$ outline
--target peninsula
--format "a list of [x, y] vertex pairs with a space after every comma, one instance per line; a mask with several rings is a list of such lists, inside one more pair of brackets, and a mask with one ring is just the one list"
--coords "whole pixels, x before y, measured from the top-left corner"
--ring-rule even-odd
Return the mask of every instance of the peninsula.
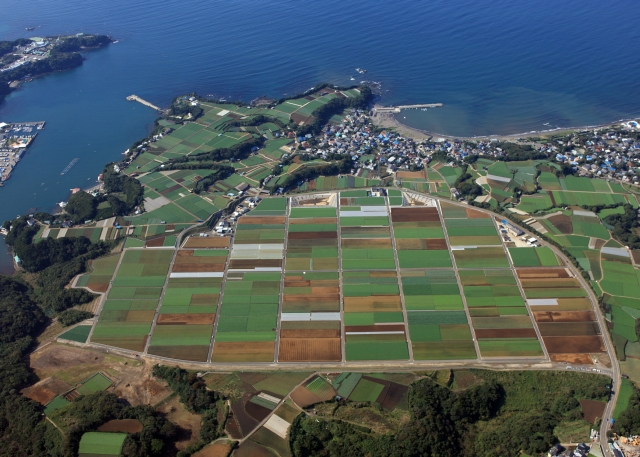
[[[29, 427], [60, 427], [68, 447], [90, 455], [106, 444], [126, 456], [133, 449], [167, 449], [176, 438], [173, 419], [193, 432], [179, 455], [227, 454], [296, 456], [317, 455], [405, 456], [413, 448], [435, 455], [567, 455], [613, 455], [614, 445], [634, 451], [626, 436], [640, 432], [639, 341], [640, 300], [637, 178], [640, 141], [634, 121], [587, 131], [562, 132], [504, 141], [496, 139], [414, 138], [376, 124], [370, 87], [322, 84], [294, 97], [252, 103], [211, 100], [193, 93], [176, 97], [147, 137], [129, 146], [122, 160], [103, 167], [101, 190], [73, 193], [61, 214], [36, 213], [5, 222], [2, 228], [20, 266], [15, 278], [1, 278], [0, 299], [17, 324], [7, 340], [6, 370], [27, 371], [22, 357], [33, 349], [29, 340], [47, 327], [46, 342], [29, 356], [40, 382], [14, 375], [7, 398], [34, 400], [20, 407], [35, 413]], [[136, 409], [118, 404], [116, 395], [135, 405], [151, 405]], [[41, 449], [60, 445], [41, 441]], [[101, 412], [88, 419], [86, 410]]]
[[82, 65], [83, 58], [79, 52], [100, 48], [112, 42], [111, 38], [105, 35], [87, 35], [80, 33], [72, 36], [58, 36], [23, 38], [11, 41], [0, 41], [0, 102], [22, 82], [54, 72], [67, 70]]

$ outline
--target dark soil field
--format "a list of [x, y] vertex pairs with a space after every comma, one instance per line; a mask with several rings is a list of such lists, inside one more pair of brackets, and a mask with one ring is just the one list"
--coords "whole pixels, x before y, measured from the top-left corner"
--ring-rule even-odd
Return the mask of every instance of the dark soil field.
[[250, 415], [254, 419], [259, 422], [263, 421], [271, 412], [269, 409], [251, 402], [246, 402], [244, 406], [246, 413]]
[[548, 353], [574, 353], [592, 353], [605, 352], [605, 348], [601, 336], [573, 336], [563, 337], [559, 336], [553, 337], [553, 336], [542, 337]]
[[557, 323], [539, 323], [538, 326], [542, 336], [562, 336], [597, 335], [600, 333], [598, 324], [595, 322], [559, 322]]
[[157, 322], [158, 325], [191, 325], [208, 324], [213, 325], [215, 318], [215, 314], [159, 314]]
[[405, 327], [404, 324], [386, 324], [382, 325], [378, 325], [358, 326], [345, 326], [345, 332], [368, 332], [391, 331], [405, 331]]
[[44, 405], [53, 399], [54, 397], [70, 390], [72, 386], [62, 380], [53, 377], [49, 377], [21, 391], [24, 396]]
[[392, 222], [407, 222], [430, 221], [441, 221], [436, 207], [426, 207], [424, 208], [391, 208], [391, 218]]
[[337, 220], [335, 217], [312, 217], [310, 218], [302, 218], [290, 219], [289, 222], [290, 225], [311, 224], [335, 224]]
[[474, 329], [477, 339], [504, 338], [538, 338], [534, 329]]
[[252, 269], [262, 267], [282, 267], [282, 259], [237, 259], [235, 260], [231, 260], [229, 268], [232, 269]]
[[181, 263], [175, 262], [172, 271], [175, 272], [223, 272], [225, 267], [224, 263]]
[[291, 399], [299, 406], [303, 408], [322, 401], [322, 399], [316, 395], [311, 392], [303, 386], [298, 386], [290, 395]]
[[410, 387], [395, 383], [391, 383], [384, 399], [380, 404], [384, 409], [390, 411], [394, 409], [399, 403], [403, 402], [407, 395], [409, 388]]
[[562, 215], [553, 216], [546, 219], [557, 228], [561, 233], [569, 235], [573, 233], [573, 230], [571, 218], [568, 216]]
[[231, 404], [231, 409], [233, 412], [234, 417], [239, 426], [241, 432], [244, 437], [250, 432], [258, 425], [259, 421], [257, 421], [249, 415], [245, 409], [244, 404], [251, 398], [252, 394], [246, 394], [243, 398]]
[[142, 423], [136, 419], [122, 419], [118, 420], [112, 420], [105, 423], [101, 425], [98, 429], [99, 431], [110, 432], [136, 433], [141, 431], [143, 427]]
[[601, 418], [603, 413], [605, 409], [606, 403], [601, 401], [589, 400], [582, 399], [580, 402], [584, 418], [588, 423], [594, 424], [597, 418]]
[[303, 361], [341, 361], [342, 357], [341, 348], [341, 342], [340, 338], [328, 338], [281, 338], [278, 357], [278, 360], [282, 362]]
[[160, 238], [158, 238], [151, 240], [145, 242], [145, 247], [159, 247], [163, 246], [164, 241], [164, 237]]
[[254, 442], [250, 440], [246, 440], [233, 452], [233, 457], [272, 457], [275, 455], [269, 451], [265, 448]]

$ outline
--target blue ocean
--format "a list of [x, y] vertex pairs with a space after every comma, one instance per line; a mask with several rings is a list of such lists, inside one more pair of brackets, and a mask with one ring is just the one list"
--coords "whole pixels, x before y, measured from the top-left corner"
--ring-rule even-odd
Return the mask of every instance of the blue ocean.
[[[47, 210], [69, 197], [69, 188], [93, 185], [105, 162], [116, 160], [131, 143], [147, 134], [156, 115], [148, 108], [124, 98], [133, 93], [160, 106], [167, 106], [175, 95], [195, 91], [203, 95], [249, 100], [262, 94], [274, 97], [297, 93], [324, 81], [347, 86], [364, 79], [381, 83], [381, 104], [444, 103], [443, 109], [404, 112], [399, 120], [413, 127], [452, 136], [522, 133], [554, 127], [595, 125], [640, 115], [640, 63], [636, 49], [640, 39], [640, 6], [632, 0], [595, 0], [537, 1], [505, 0], [351, 1], [323, 0], [308, 2], [288, 0], [166, 1], [31, 0], [27, 2], [7, 2], [0, 17], [0, 39], [86, 32], [109, 34], [119, 41], [105, 49], [88, 53], [83, 67], [29, 82], [0, 105], [0, 121], [44, 121], [48, 123], [0, 193], [0, 221], [34, 209]], [[80, 159], [64, 177], [59, 174], [75, 157]], [[7, 268], [9, 257], [1, 253], [0, 268]], [[368, 70], [364, 77], [355, 71], [356, 66]]]

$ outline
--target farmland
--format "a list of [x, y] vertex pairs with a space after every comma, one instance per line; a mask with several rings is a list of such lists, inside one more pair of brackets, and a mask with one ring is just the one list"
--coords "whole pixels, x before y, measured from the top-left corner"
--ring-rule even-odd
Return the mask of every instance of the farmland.
[[[179, 247], [126, 244], [122, 254], [94, 261], [94, 271], [80, 278], [76, 287], [94, 287], [103, 293], [103, 307], [89, 338], [91, 342], [173, 360], [217, 363], [384, 362], [522, 359], [593, 362], [592, 356], [604, 353], [603, 339], [587, 294], [551, 249], [504, 245], [495, 218], [482, 211], [429, 198], [419, 201], [398, 191], [386, 197], [365, 189], [298, 197], [263, 198], [255, 208], [238, 219], [234, 237], [186, 238]], [[82, 341], [84, 332], [79, 330], [68, 338]], [[603, 284], [610, 290], [622, 287], [613, 281]]]

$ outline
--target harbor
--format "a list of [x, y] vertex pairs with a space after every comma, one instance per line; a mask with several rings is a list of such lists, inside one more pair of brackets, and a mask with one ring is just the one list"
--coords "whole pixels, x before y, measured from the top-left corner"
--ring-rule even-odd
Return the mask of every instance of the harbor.
[[0, 122], [0, 188], [10, 177], [12, 172], [15, 168], [30, 144], [33, 142], [39, 131], [44, 128], [45, 122], [41, 121], [39, 122], [15, 123], [15, 124]]

